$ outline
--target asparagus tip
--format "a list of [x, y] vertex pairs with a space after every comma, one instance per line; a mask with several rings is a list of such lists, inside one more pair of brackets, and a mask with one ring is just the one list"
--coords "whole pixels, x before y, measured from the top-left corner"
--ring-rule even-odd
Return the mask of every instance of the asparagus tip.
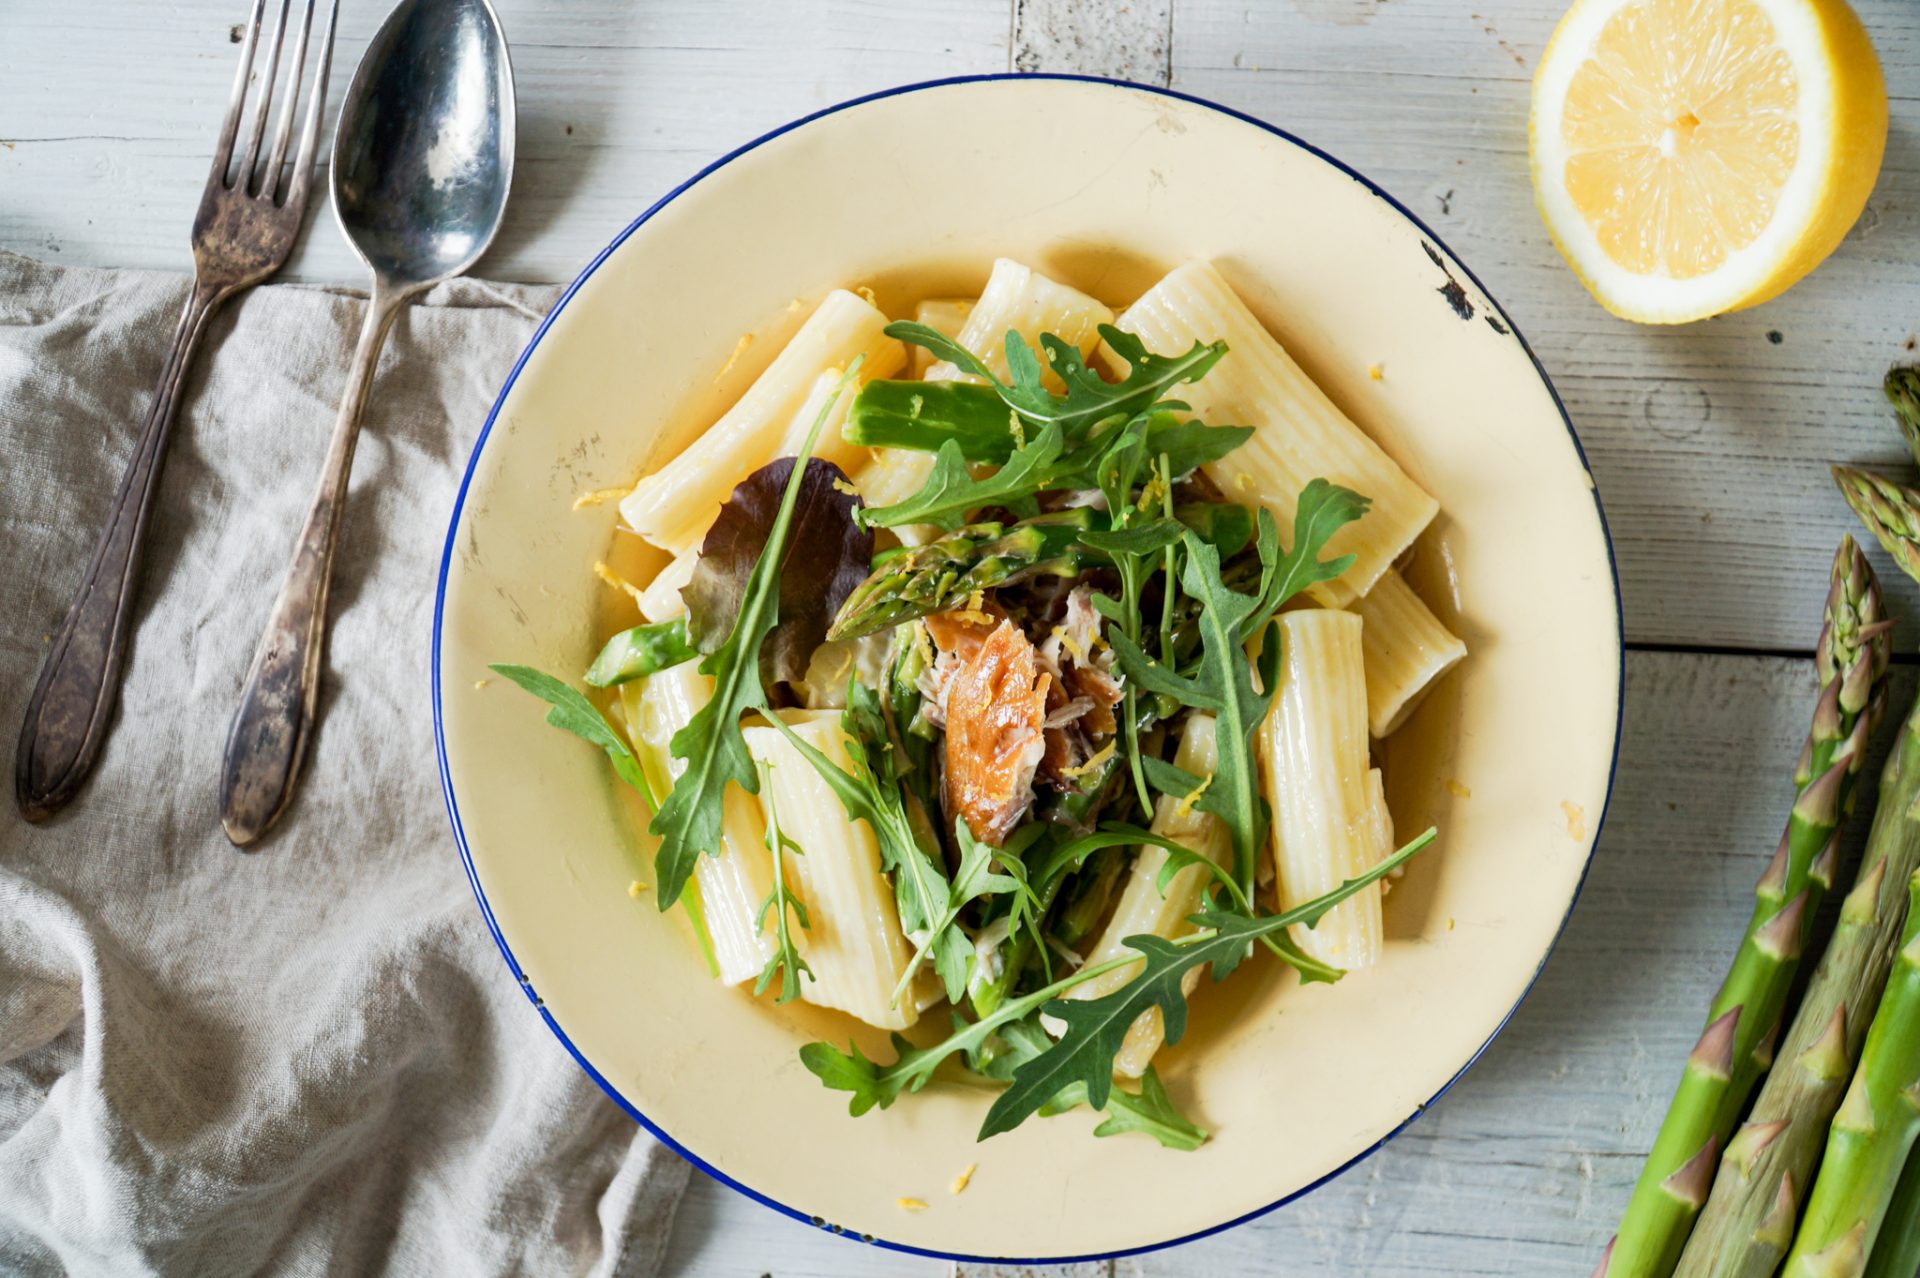
[[1743, 1178], [1749, 1177], [1759, 1157], [1790, 1124], [1788, 1120], [1779, 1120], [1771, 1122], [1746, 1122], [1729, 1143], [1723, 1161], [1737, 1168]]
[[1768, 1213], [1755, 1229], [1754, 1240], [1783, 1254], [1792, 1242], [1798, 1206], [1793, 1173], [1789, 1172], [1784, 1174]]
[[1830, 1080], [1843, 1076], [1852, 1067], [1846, 1044], [1846, 1013], [1843, 1005], [1837, 1007], [1819, 1037], [1798, 1059], [1799, 1066], [1813, 1077], [1824, 1080]]
[[1731, 1076], [1734, 1038], [1743, 1007], [1736, 1006], [1720, 1016], [1708, 1025], [1689, 1056], [1687, 1064], [1688, 1069], [1714, 1078], [1725, 1079]]
[[1754, 933], [1754, 943], [1760, 950], [1781, 960], [1791, 960], [1799, 957], [1802, 944], [1802, 926], [1809, 894], [1803, 889]]
[[1675, 1201], [1695, 1211], [1704, 1204], [1711, 1185], [1719, 1150], [1719, 1138], [1717, 1134], [1709, 1137], [1706, 1143], [1685, 1163], [1662, 1182], [1662, 1189]]

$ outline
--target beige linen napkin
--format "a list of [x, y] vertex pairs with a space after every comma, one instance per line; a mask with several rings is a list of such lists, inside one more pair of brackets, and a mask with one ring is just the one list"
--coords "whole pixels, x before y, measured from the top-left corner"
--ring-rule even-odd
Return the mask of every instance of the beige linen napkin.
[[[334, 588], [321, 716], [294, 808], [257, 855], [236, 853], [220, 834], [216, 782], [228, 719], [317, 475], [364, 301], [343, 293], [285, 285], [256, 289], [216, 320], [189, 382], [149, 536], [141, 598], [114, 731], [91, 783], [68, 810], [41, 828], [0, 812], [0, 1272], [10, 1274], [653, 1274], [688, 1169], [608, 1101], [551, 1036], [499, 958], [472, 898], [448, 830], [437, 779], [429, 710], [430, 619], [439, 557], [457, 481], [496, 389], [557, 292], [464, 281], [436, 289], [404, 312], [386, 349], [367, 410]], [[187, 287], [177, 276], [56, 268], [0, 253], [0, 750], [10, 783], [13, 742], [50, 635], [61, 622], [132, 446]]]

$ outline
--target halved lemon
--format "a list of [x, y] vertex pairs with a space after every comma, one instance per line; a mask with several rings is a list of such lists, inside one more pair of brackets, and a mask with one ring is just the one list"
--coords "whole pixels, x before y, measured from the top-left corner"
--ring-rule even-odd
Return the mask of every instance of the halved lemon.
[[1861, 213], [1879, 172], [1889, 118], [1881, 68], [1866, 33], [1845, 0], [1578, 0], [1561, 21], [1534, 79], [1530, 156], [1536, 197], [1551, 236], [1582, 281], [1608, 311], [1647, 323], [1681, 323], [1754, 305], [1782, 292], [1829, 256]]

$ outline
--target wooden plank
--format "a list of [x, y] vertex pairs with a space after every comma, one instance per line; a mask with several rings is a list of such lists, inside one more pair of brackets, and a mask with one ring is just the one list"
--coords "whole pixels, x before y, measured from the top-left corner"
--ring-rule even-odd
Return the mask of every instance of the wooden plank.
[[[1920, 259], [1909, 251], [1920, 229], [1920, 98], [1910, 96], [1920, 58], [1920, 11], [1907, 0], [1862, 0], [1856, 6], [1876, 40], [1894, 94], [1892, 139], [1881, 182], [1860, 225], [1825, 267], [1783, 297], [1754, 310], [1679, 329], [1642, 328], [1610, 317], [1587, 296], [1552, 248], [1532, 204], [1526, 149], [1530, 78], [1564, 0], [1296, 0], [1288, 4], [1177, 0], [1173, 87], [1255, 114], [1329, 151], [1372, 178], [1421, 217], [1467, 262], [1517, 322], [1557, 385], [1582, 436], [1612, 522], [1631, 641], [1804, 651], [1815, 636], [1823, 564], [1852, 520], [1825, 475], [1829, 461], [1898, 461], [1902, 454], [1876, 386], [1888, 363], [1913, 356], [1920, 305]], [[1901, 575], [1887, 574], [1906, 613], [1920, 597]]]
[[1022, 72], [1054, 71], [1106, 77], [1164, 86], [1171, 78], [1173, 0], [1121, 0], [1111, 5], [1088, 5], [1082, 0], [1013, 0], [1012, 68]]
[[[839, 0], [823, 5], [766, 4], [743, 0], [498, 0], [512, 50], [520, 107], [517, 172], [506, 226], [478, 272], [496, 279], [567, 281], [651, 202], [716, 158], [779, 124], [850, 97], [904, 82], [1008, 67], [1009, 0]], [[188, 266], [187, 238], [237, 57], [229, 29], [247, 10], [242, 0], [183, 0], [163, 6], [140, 0], [112, 0], [90, 6], [84, 21], [65, 5], [10, 6], [0, 72], [0, 247], [57, 262], [183, 270]], [[325, 209], [324, 179], [315, 222], [283, 278], [359, 282], [365, 275]], [[348, 4], [342, 8], [331, 90], [334, 107], [386, 6]]]
[[[1504, 1033], [1454, 1089], [1384, 1149], [1333, 1183], [1250, 1224], [1189, 1246], [1124, 1262], [1150, 1278], [1198, 1278], [1225, 1273], [1293, 1278], [1347, 1278], [1358, 1274], [1435, 1278], [1586, 1273], [1612, 1231], [1750, 908], [1752, 887], [1771, 854], [1791, 800], [1791, 771], [1805, 735], [1815, 684], [1807, 661], [1723, 655], [1636, 653], [1629, 657], [1625, 733], [1612, 809], [1579, 906], [1538, 984]], [[777, 1255], [780, 1275], [928, 1275], [939, 1271], [823, 1236], [757, 1208], [730, 1209], [717, 1199], [730, 1193], [696, 1177], [669, 1273], [751, 1273]], [[1893, 706], [1903, 710], [1915, 692], [1916, 671], [1896, 673]], [[1849, 862], [1867, 828], [1864, 811], [1850, 826]], [[1169, 1182], [1178, 1183], [1178, 1156], [1169, 1155]]]

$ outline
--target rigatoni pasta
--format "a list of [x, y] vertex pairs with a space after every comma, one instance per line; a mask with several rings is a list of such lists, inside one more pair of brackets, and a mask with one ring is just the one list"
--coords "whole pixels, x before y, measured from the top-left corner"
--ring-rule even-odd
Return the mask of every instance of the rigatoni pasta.
[[1398, 572], [1389, 571], [1349, 607], [1365, 622], [1362, 634], [1370, 728], [1376, 738], [1388, 737], [1411, 715], [1438, 680], [1466, 657], [1466, 645], [1443, 625]]
[[[703, 917], [720, 981], [731, 986], [757, 978], [771, 953], [770, 943], [758, 924], [758, 911], [771, 886], [771, 863], [765, 848], [765, 828], [758, 803], [736, 785], [724, 794], [721, 844], [697, 864], [694, 872], [700, 892]], [[669, 742], [712, 697], [712, 682], [689, 661], [624, 686], [623, 693], [630, 733], [643, 769], [657, 792], [666, 793], [685, 764], [670, 758]]]
[[[1378, 861], [1369, 825], [1367, 708], [1361, 618], [1351, 613], [1319, 608], [1283, 613], [1278, 622], [1283, 647], [1278, 688], [1264, 736], [1277, 882], [1283, 909], [1302, 905], [1363, 874]], [[1370, 884], [1333, 908], [1313, 928], [1295, 927], [1294, 941], [1316, 958], [1347, 969], [1369, 966], [1378, 959], [1382, 935], [1379, 886]]]
[[[853, 821], [813, 766], [775, 727], [748, 727], [742, 735], [759, 771], [762, 813], [775, 813], [781, 827], [806, 853], [785, 855], [785, 873], [808, 912], [804, 956], [812, 975], [801, 979], [801, 998], [817, 1005], [845, 1011], [878, 1028], [904, 1029], [918, 1019], [918, 1000], [906, 997], [895, 1004], [892, 993], [905, 974], [912, 953], [901, 930], [892, 888], [881, 870], [879, 849], [871, 826]], [[851, 764], [838, 714], [788, 711], [785, 716], [793, 733], [844, 770]]]
[[[1170, 860], [1167, 850], [1149, 843], [1138, 848], [1110, 920], [1086, 958], [1092, 965], [1133, 955], [1125, 940], [1140, 933], [1170, 939], [1192, 933], [1190, 917], [1199, 907], [1212, 880], [1206, 867], [1195, 864], [1175, 871], [1163, 889], [1158, 879]], [[1216, 818], [1198, 810], [1185, 799], [1163, 794], [1157, 799], [1151, 833], [1184, 846], [1217, 865], [1226, 862], [1226, 834]], [[1127, 1078], [1140, 1078], [1165, 1038], [1162, 1014], [1156, 1007], [1143, 1013], [1129, 1028], [1114, 1064], [1115, 1072]], [[1212, 775], [1217, 761], [1214, 719], [1196, 714], [1186, 721], [1174, 759], [1175, 766], [1201, 777]], [[1077, 986], [1068, 997], [1085, 999], [1103, 996], [1123, 986], [1138, 973], [1138, 961]], [[1202, 974], [1196, 969], [1185, 977], [1189, 994]]]
[[1285, 529], [1293, 522], [1296, 497], [1313, 477], [1325, 478], [1367, 496], [1372, 504], [1366, 517], [1349, 525], [1329, 543], [1332, 554], [1354, 553], [1356, 563], [1338, 579], [1313, 588], [1314, 596], [1330, 606], [1342, 606], [1371, 588], [1436, 515], [1439, 506], [1311, 380], [1208, 261], [1195, 261], [1175, 269], [1124, 311], [1117, 324], [1158, 354], [1180, 354], [1195, 342], [1225, 341], [1231, 354], [1198, 383], [1178, 388], [1198, 416], [1215, 425], [1252, 425], [1256, 431], [1245, 446], [1207, 466], [1207, 472], [1233, 501], [1258, 501], [1274, 511]]
[[[1098, 325], [1112, 323], [1114, 313], [1099, 301], [1008, 258], [998, 259], [986, 286], [955, 339], [997, 377], [1005, 379], [1008, 374], [1005, 343], [1008, 333], [1016, 333], [1039, 353], [1038, 335], [1050, 332], [1078, 348], [1083, 357], [1089, 355], [1099, 343]], [[927, 368], [925, 380], [977, 380], [943, 360]]]
[[639, 482], [619, 506], [626, 525], [646, 540], [677, 555], [696, 546], [720, 506], [735, 485], [773, 457], [775, 447], [824, 372], [845, 369], [864, 356], [858, 376], [863, 379], [886, 377], [904, 365], [906, 353], [898, 341], [885, 335], [886, 317], [867, 301], [843, 289], [830, 292], [787, 345], [728, 412], [678, 456]]

